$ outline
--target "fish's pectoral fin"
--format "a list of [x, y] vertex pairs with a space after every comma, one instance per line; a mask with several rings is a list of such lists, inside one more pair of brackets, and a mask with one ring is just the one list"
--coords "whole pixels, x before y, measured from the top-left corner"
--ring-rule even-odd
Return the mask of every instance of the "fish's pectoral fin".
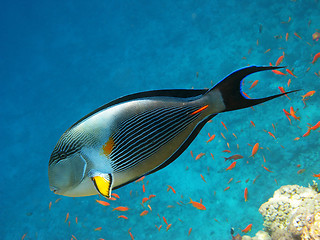
[[92, 180], [97, 191], [103, 196], [107, 198], [110, 198], [111, 196], [112, 187], [113, 183], [113, 178], [112, 174], [101, 173], [95, 171], [89, 175], [92, 175], [90, 176]]

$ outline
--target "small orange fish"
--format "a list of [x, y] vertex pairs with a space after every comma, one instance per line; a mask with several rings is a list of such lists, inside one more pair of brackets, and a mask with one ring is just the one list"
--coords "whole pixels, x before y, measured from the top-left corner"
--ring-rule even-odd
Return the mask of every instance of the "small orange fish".
[[207, 143], [212, 141], [215, 137], [215, 134], [214, 134], [209, 138], [210, 139], [206, 141]]
[[142, 177], [135, 181], [136, 183], [142, 181], [145, 177], [146, 176], [142, 176]]
[[167, 226], [168, 224], [166, 218], [163, 216], [163, 219], [166, 224]]
[[66, 215], [65, 221], [66, 223], [69, 217], [69, 211]]
[[275, 135], [270, 132], [267, 133], [275, 139], [277, 138], [274, 136]]
[[57, 203], [62, 199], [60, 198], [59, 198], [55, 200], [55, 203]]
[[233, 181], [233, 178], [230, 178], [227, 184], [228, 184]]
[[299, 120], [300, 120], [300, 117], [298, 117], [294, 114], [296, 113], [291, 105], [290, 110], [290, 114], [294, 119]]
[[252, 84], [249, 89], [251, 89], [256, 86], [259, 81], [260, 80], [255, 80]]
[[110, 194], [116, 198], [120, 199], [119, 195], [115, 193]]
[[[291, 21], [291, 17], [289, 15], [288, 21], [283, 21], [280, 23], [284, 24], [289, 23]], [[292, 0], [294, 1], [296, 0]]]
[[288, 88], [289, 87], [291, 83], [291, 79], [289, 79], [287, 83]]
[[102, 227], [98, 227], [93, 230], [95, 231], [99, 231], [103, 228]]
[[226, 138], [222, 132], [221, 131], [221, 135], [226, 141]]
[[224, 191], [226, 191], [230, 189], [230, 186], [229, 186], [225, 188]]
[[[285, 91], [283, 87], [281, 86], [278, 87], [281, 93], [285, 93]], [[284, 95], [287, 97], [290, 101], [290, 99], [287, 95], [287, 94]]]
[[198, 160], [205, 155], [205, 153], [201, 153], [197, 155], [195, 159], [196, 160]]
[[249, 224], [247, 227], [242, 230], [242, 232], [246, 233], [250, 231], [251, 231], [252, 225], [253, 224]]
[[320, 181], [320, 173], [318, 174], [313, 174], [313, 177], [315, 177], [319, 178]]
[[279, 57], [276, 62], [275, 66], [279, 66], [283, 60], [284, 59], [284, 55], [283, 55]]
[[221, 123], [228, 132], [228, 130], [226, 126], [222, 120]]
[[167, 191], [169, 191], [171, 189], [174, 194], [176, 194], [176, 192], [174, 188], [172, 186], [168, 185], [166, 186], [168, 186]]
[[52, 202], [50, 200], [49, 205], [49, 210], [51, 210]]
[[148, 210], [144, 210], [144, 211], [140, 213], [140, 216], [144, 216], [148, 214], [149, 211]]
[[306, 133], [301, 136], [304, 137], [305, 137], [309, 135], [311, 131], [311, 128], [309, 126], [308, 129]]
[[248, 190], [246, 187], [244, 191], [244, 195], [245, 203], [247, 201], [248, 197]]
[[310, 126], [310, 130], [315, 130], [319, 128], [320, 126], [320, 121], [318, 121], [318, 123], [311, 127]]
[[222, 152], [232, 153], [231, 152], [230, 150], [224, 150]]
[[289, 33], [286, 33], [286, 38], [285, 36], [286, 41], [288, 41], [289, 35]]
[[315, 55], [312, 62], [310, 63], [314, 64], [320, 56], [320, 52], [316, 54]]
[[316, 91], [310, 91], [308, 92], [304, 95], [302, 96], [303, 98], [304, 99], [308, 97], [313, 96]]
[[271, 172], [272, 172], [272, 171], [268, 169], [268, 168], [263, 165], [262, 166], [266, 171]]
[[253, 121], [250, 121], [250, 122], [255, 128], [255, 125]]
[[193, 152], [191, 151], [190, 150], [191, 157], [194, 158]]
[[130, 230], [129, 232], [128, 232], [131, 238], [131, 240], [134, 240], [134, 238]]
[[294, 32], [294, 35], [299, 38], [302, 39], [300, 35], [298, 33]]
[[[75, 239], [73, 240], [77, 240], [77, 239], [73, 234], [72, 237], [73, 238]], [[72, 240], [72, 239], [71, 238], [71, 240]]]
[[149, 196], [149, 201], [152, 197], [153, 198], [157, 196], [152, 194], [150, 195]]
[[171, 228], [172, 224], [168, 224], [170, 225], [167, 225], [166, 231], [167, 231]]
[[108, 206], [111, 204], [108, 202], [100, 200], [96, 200], [96, 202], [104, 206]]
[[127, 211], [130, 209], [128, 207], [118, 206], [120, 207], [113, 208], [112, 212], [113, 211]]
[[297, 174], [301, 174], [305, 172], [306, 169], [301, 169], [297, 171]]
[[244, 92], [242, 92], [243, 94], [244, 95], [248, 98], [250, 99], [251, 97], [247, 94]]
[[142, 199], [142, 202], [143, 204], [149, 200], [150, 199], [146, 197]]
[[24, 240], [27, 235], [27, 233], [25, 233], [21, 238], [21, 240]]
[[244, 157], [242, 155], [236, 154], [234, 155], [233, 155], [227, 158], [226, 157], [222, 157], [226, 160], [224, 161], [231, 160], [236, 160], [241, 159]]
[[235, 138], [237, 139], [237, 137], [235, 133], [232, 133]]
[[233, 164], [232, 162], [230, 166], [226, 168], [226, 171], [233, 169], [236, 165], [236, 161], [233, 162]]
[[201, 177], [204, 182], [206, 182], [202, 174], [200, 174]]
[[287, 69], [286, 70], [288, 73], [296, 78], [298, 77], [292, 73], [294, 72], [290, 71], [292, 70]]
[[252, 184], [255, 184], [256, 180], [261, 176], [259, 175], [258, 174], [254, 180], [253, 180]]
[[145, 185], [143, 183], [142, 188], [143, 192], [145, 192]]
[[159, 232], [162, 227], [162, 225], [159, 226], [159, 227], [156, 225], [155, 225]]
[[191, 234], [192, 228], [190, 228], [188, 232], [188, 236]]
[[192, 203], [190, 204], [194, 205], [192, 206], [200, 210], [206, 210], [206, 207], [201, 203], [193, 201], [190, 197], [190, 202], [188, 204]]
[[264, 53], [268, 53], [271, 49], [269, 49], [271, 48], [267, 49]]
[[252, 151], [252, 152], [251, 156], [248, 157], [254, 157], [254, 156], [257, 152], [259, 148], [259, 143], [256, 143], [253, 148]]
[[291, 119], [290, 118], [291, 114], [284, 109], [283, 110], [291, 125]]
[[278, 75], [281, 75], [285, 76], [288, 75], [278, 70], [272, 70], [272, 72]]
[[75, 221], [77, 225], [78, 223], [78, 217], [75, 217]]

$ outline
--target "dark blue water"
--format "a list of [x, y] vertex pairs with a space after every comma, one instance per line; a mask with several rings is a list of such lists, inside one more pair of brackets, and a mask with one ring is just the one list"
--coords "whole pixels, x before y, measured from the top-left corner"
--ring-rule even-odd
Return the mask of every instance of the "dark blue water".
[[[320, 61], [311, 64], [314, 55], [320, 51], [320, 42], [312, 41], [312, 34], [320, 27], [319, 2], [314, 0], [296, 1], [235, 1], [92, 1], [88, 2], [82, 1], [13, 1], [2, 3], [0, 18], [0, 74], [1, 82], [0, 121], [1, 177], [0, 198], [1, 214], [0, 225], [1, 239], [20, 239], [27, 232], [25, 239], [71, 239], [72, 235], [79, 239], [130, 239], [129, 228], [135, 239], [231, 239], [230, 228], [234, 227], [237, 234], [249, 224], [253, 224], [251, 236], [261, 229], [263, 220], [257, 209], [282, 185], [295, 184], [306, 186], [316, 179], [311, 175], [320, 171], [319, 157], [320, 147], [319, 129], [304, 137], [309, 124], [314, 125], [320, 120], [319, 105], [319, 79]], [[255, 107], [219, 115], [206, 125], [194, 142], [174, 163], [157, 173], [146, 177], [143, 182], [130, 184], [114, 192], [121, 197], [106, 208], [96, 203], [98, 196], [79, 198], [62, 197], [60, 201], [54, 202], [60, 197], [49, 191], [47, 168], [51, 151], [62, 133], [78, 119], [103, 104], [115, 98], [128, 94], [146, 90], [172, 88], [208, 88], [236, 69], [249, 65], [263, 65], [274, 64], [284, 51], [285, 55], [282, 64], [293, 71], [297, 78], [289, 75], [281, 76], [271, 72], [253, 75], [246, 79], [243, 90], [252, 97], [263, 97], [279, 93], [279, 85], [287, 90], [304, 89], [289, 96], [291, 100], [285, 97]], [[223, 158], [232, 154], [240, 154], [244, 156], [230, 172], [224, 170], [232, 162], [224, 162]], [[142, 198], [151, 194], [157, 195], [148, 203], [152, 209], [145, 217], [139, 217], [144, 209], [141, 205]], [[201, 200], [208, 210], [202, 212], [188, 204], [180, 206], [176, 202], [188, 203], [191, 197], [195, 202]], [[289, 123], [282, 109], [289, 111], [291, 106], [300, 118]], [[252, 146], [258, 142], [262, 148], [254, 158], [250, 157]], [[317, 91], [304, 105], [301, 96], [312, 90]], [[131, 210], [121, 213], [111, 210], [118, 206], [128, 206]], [[191, 149], [195, 156], [203, 151], [206, 155], [196, 162], [190, 155]], [[217, 135], [215, 139], [207, 145], [208, 133]], [[163, 216], [173, 225], [167, 232]], [[247, 202], [242, 198], [246, 186], [249, 193]], [[252, 81], [259, 79], [257, 86], [249, 90]], [[176, 194], [166, 190], [169, 184], [176, 190]], [[127, 216], [128, 220], [116, 218], [123, 214]], [[229, 143], [231, 154], [221, 152], [228, 148]], [[142, 183], [146, 184], [146, 193], [142, 192]], [[303, 173], [297, 174], [298, 169], [306, 169]], [[287, 86], [287, 80], [291, 78], [291, 86]], [[226, 124], [228, 131], [222, 126], [221, 121]], [[262, 164], [273, 172], [265, 171]], [[65, 223], [67, 212], [71, 216]], [[101, 232], [93, 230], [102, 226]], [[276, 139], [269, 135], [268, 131], [272, 132]], [[155, 225], [163, 227], [159, 232]], [[201, 179], [200, 174], [204, 176], [206, 183]], [[235, 179], [227, 185], [230, 178]], [[295, 31], [301, 38], [294, 36]], [[47, 207], [52, 202], [51, 210]], [[286, 42], [286, 32], [289, 36]], [[188, 238], [190, 227], [192, 231]]]

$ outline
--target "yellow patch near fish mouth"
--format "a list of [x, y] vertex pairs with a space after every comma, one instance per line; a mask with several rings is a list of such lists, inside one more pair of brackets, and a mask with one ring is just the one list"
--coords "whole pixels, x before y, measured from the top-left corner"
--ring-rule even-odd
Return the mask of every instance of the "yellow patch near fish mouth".
[[102, 147], [102, 153], [106, 156], [108, 157], [112, 151], [114, 146], [115, 146], [115, 145], [114, 141], [112, 137], [109, 137], [109, 139]]

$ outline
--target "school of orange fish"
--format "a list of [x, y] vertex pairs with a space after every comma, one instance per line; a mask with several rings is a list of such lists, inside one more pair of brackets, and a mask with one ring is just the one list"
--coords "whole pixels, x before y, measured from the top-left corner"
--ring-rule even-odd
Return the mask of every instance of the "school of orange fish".
[[[121, 197], [117, 194], [112, 192], [112, 198], [107, 200], [100, 197], [94, 201], [102, 207], [110, 208], [110, 211], [118, 212], [117, 221], [126, 221], [130, 218], [138, 217], [129, 213], [134, 209], [140, 209], [140, 213], [141, 221], [155, 221], [154, 218], [148, 218], [148, 215], [155, 214], [152, 208], [153, 203], [157, 201], [157, 196], [152, 194], [145, 196], [149, 182], [145, 176], [144, 176], [134, 182], [141, 185], [141, 192], [142, 198], [138, 205], [130, 200], [126, 201], [128, 206], [117, 206], [116, 202]], [[242, 165], [249, 162], [250, 159], [263, 158], [262, 168], [266, 170], [266, 174], [274, 172], [271, 169], [262, 152], [259, 156], [260, 149], [269, 149], [256, 142], [247, 143], [252, 148], [251, 155], [241, 154], [237, 153], [233, 154], [229, 142], [233, 140], [227, 138], [223, 132], [213, 134], [208, 133], [207, 144], [213, 147], [212, 142], [217, 141], [219, 133], [226, 143], [226, 149], [222, 151], [223, 156], [220, 156], [226, 160], [221, 162], [221, 165], [225, 165], [224, 171], [237, 171], [238, 165]], [[184, 197], [181, 193], [181, 200], [176, 202], [175, 204], [167, 205], [166, 208], [187, 207], [195, 208], [195, 210], [204, 211], [208, 210], [205, 205], [205, 200], [195, 196], [200, 201], [194, 201], [190, 196], [188, 201], [184, 201]], [[285, 67], [285, 71], [273, 70], [273, 73], [283, 78], [279, 82], [287, 81], [287, 87], [289, 88], [299, 76], [294, 73], [294, 69]], [[304, 117], [298, 109], [292, 104], [289, 109], [283, 109], [283, 118], [289, 121], [288, 125], [294, 125], [293, 121], [299, 121]], [[307, 137], [311, 134], [319, 134], [320, 121], [310, 123], [306, 126], [300, 127], [306, 130], [304, 134], [299, 135], [297, 130], [297, 137], [292, 139], [293, 143]], [[158, 231], [168, 231], [174, 229], [174, 223], [170, 223], [166, 217], [156, 213], [158, 226], [155, 222], [153, 227]], [[285, 41], [289, 41], [291, 35], [301, 41], [311, 46], [318, 43], [320, 36], [319, 29], [312, 35], [313, 43], [302, 40], [308, 36], [301, 36], [298, 32], [289, 33], [285, 33]], [[301, 100], [305, 109], [308, 105], [308, 102], [312, 102], [312, 97], [318, 92], [314, 89], [309, 89], [305, 85], [305, 89], [301, 90]], [[308, 72], [316, 66], [319, 70], [319, 64], [320, 52], [313, 54], [312, 59], [309, 65], [304, 71]], [[67, 212], [63, 221], [70, 226], [72, 224], [77, 224], [83, 220], [76, 216], [72, 216]], [[251, 82], [246, 80], [242, 82], [247, 85], [248, 91], [254, 91], [254, 89], [259, 87], [259, 79]], [[276, 141], [277, 137], [276, 124], [271, 123], [272, 130], [261, 129]], [[190, 150], [191, 158], [195, 161], [202, 161], [202, 159], [207, 153], [203, 152], [193, 155], [198, 150]], [[250, 205], [250, 184], [243, 189], [243, 200]], [[248, 233], [252, 228], [253, 224], [249, 223], [239, 227], [242, 233]], [[274, 65], [279, 66], [287, 57], [284, 50], [282, 54], [276, 61]], [[172, 185], [166, 185], [168, 194], [178, 194]], [[230, 178], [225, 187], [223, 185], [224, 191], [231, 190], [231, 184], [235, 178]], [[49, 212], [62, 199], [59, 198], [54, 201], [49, 203]], [[132, 225], [128, 230], [128, 238], [134, 239], [134, 229]], [[193, 230], [191, 226], [185, 226], [185, 232], [186, 236], [190, 236]], [[313, 173], [312, 176], [320, 181], [320, 168], [318, 173]], [[256, 124], [249, 118], [248, 123], [252, 128], [256, 128]], [[105, 226], [97, 226], [91, 231], [101, 231]], [[320, 70], [313, 73], [319, 78], [315, 79], [320, 82]], [[222, 120], [221, 123], [227, 133], [229, 130], [226, 124]], [[71, 240], [78, 240], [74, 233], [70, 235]], [[284, 85], [278, 87], [281, 93], [285, 91]], [[210, 153], [211, 157], [213, 161], [221, 161], [214, 157], [214, 154]], [[297, 174], [303, 174], [306, 169], [299, 169]], [[289, 24], [291, 20], [291, 16], [288, 20], [280, 23], [284, 24]], [[206, 183], [204, 174], [200, 174], [202, 181]], [[242, 152], [238, 143], [236, 144], [237, 151]], [[281, 101], [290, 101], [289, 96], [285, 96], [289, 99], [282, 98]], [[260, 176], [259, 174], [252, 182], [253, 185]], [[281, 39], [282, 35], [278, 35], [274, 38]], [[267, 49], [264, 53], [269, 53], [272, 49]], [[27, 232], [21, 238], [22, 240], [26, 238]], [[234, 139], [237, 139], [237, 135], [232, 133]], [[131, 189], [130, 196], [135, 194]], [[212, 122], [219, 124], [214, 118]], [[259, 40], [255, 43], [259, 46]], [[241, 183], [240, 179], [235, 183]], [[232, 156], [225, 156], [230, 153]], [[228, 161], [232, 162], [230, 164], [226, 163]], [[296, 98], [296, 95], [290, 98]], [[300, 168], [301, 164], [296, 166]], [[277, 185], [277, 179], [274, 180]], [[218, 222], [217, 218], [213, 220]], [[102, 237], [98, 240], [104, 240]], [[248, 183], [249, 179], [244, 182]], [[249, 98], [248, 94], [244, 93]], [[187, 165], [186, 170], [189, 170]], [[179, 217], [178, 220], [182, 222]]]

